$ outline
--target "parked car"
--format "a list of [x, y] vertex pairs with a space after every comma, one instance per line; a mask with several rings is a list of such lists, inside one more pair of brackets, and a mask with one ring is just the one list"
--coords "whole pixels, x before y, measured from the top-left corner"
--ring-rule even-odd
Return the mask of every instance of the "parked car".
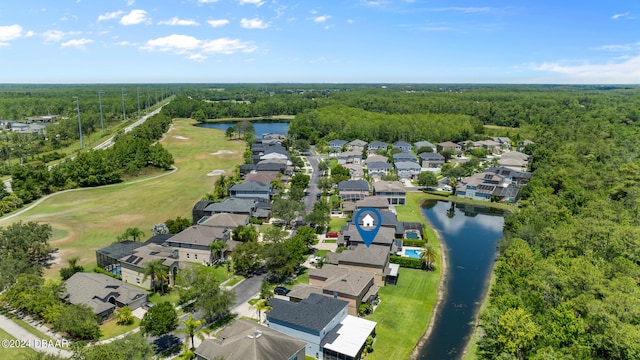
[[148, 310], [154, 306], [155, 306], [155, 304], [151, 302], [147, 302], [142, 305], [142, 307], [147, 310]]
[[336, 238], [340, 236], [340, 233], [336, 232], [330, 232], [326, 234], [326, 237], [329, 238]]
[[283, 286], [278, 286], [274, 288], [274, 294], [279, 295], [286, 296], [287, 294], [290, 290]]
[[311, 258], [310, 256], [309, 263], [311, 264], [315, 264], [319, 262], [322, 258], [323, 257], [316, 256], [312, 256]]

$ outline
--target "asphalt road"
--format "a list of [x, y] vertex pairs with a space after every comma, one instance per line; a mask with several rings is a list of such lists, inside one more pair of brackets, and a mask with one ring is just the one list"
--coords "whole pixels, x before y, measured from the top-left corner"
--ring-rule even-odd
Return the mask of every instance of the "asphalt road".
[[308, 195], [304, 197], [303, 201], [305, 205], [307, 214], [309, 214], [313, 209], [314, 204], [317, 200], [317, 196], [320, 192], [317, 186], [318, 180], [320, 177], [320, 172], [318, 166], [320, 156], [316, 155], [310, 155], [306, 156], [313, 170], [313, 171], [310, 177], [310, 182], [308, 188]]
[[241, 304], [246, 302], [250, 299], [254, 297], [259, 293], [262, 282], [265, 277], [265, 273], [260, 275], [254, 275], [251, 277], [247, 278], [243, 281], [235, 286], [233, 289], [236, 295], [236, 299], [233, 308]]

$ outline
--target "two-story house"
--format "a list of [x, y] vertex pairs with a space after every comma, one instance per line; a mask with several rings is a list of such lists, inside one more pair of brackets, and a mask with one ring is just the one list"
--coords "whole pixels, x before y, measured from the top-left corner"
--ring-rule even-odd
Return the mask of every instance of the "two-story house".
[[390, 205], [404, 205], [406, 202], [406, 190], [400, 182], [396, 181], [378, 181], [373, 184], [374, 191], [374, 195], [383, 197], [388, 200]]
[[400, 149], [401, 151], [406, 152], [410, 152], [412, 149], [412, 145], [405, 141], [397, 141], [392, 144], [392, 148]]
[[233, 185], [228, 189], [230, 197], [235, 198], [258, 198], [270, 201], [273, 193], [273, 187], [271, 183], [251, 180], [242, 183]]

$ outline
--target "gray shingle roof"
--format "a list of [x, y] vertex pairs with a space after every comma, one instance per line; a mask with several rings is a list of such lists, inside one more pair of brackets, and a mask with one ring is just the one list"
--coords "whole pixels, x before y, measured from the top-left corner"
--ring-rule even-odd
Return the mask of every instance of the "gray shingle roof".
[[235, 184], [230, 187], [228, 191], [264, 191], [268, 192], [271, 188], [271, 184], [269, 183], [258, 181], [253, 180], [249, 180], [239, 184]]
[[338, 185], [339, 190], [342, 191], [369, 191], [369, 185], [367, 181], [365, 180], [346, 180], [344, 181], [340, 181]]
[[284, 325], [290, 325], [299, 329], [305, 329], [313, 333], [317, 333], [327, 326], [331, 320], [335, 318], [342, 310], [347, 308], [348, 302], [317, 294], [311, 294], [308, 298], [298, 302], [291, 302], [275, 298], [270, 300], [269, 304], [272, 308], [268, 313], [267, 317], [270, 322], [277, 322]]
[[234, 324], [223, 331], [217, 339], [205, 339], [195, 351], [196, 355], [205, 359], [213, 359], [222, 358], [228, 360], [276, 360], [278, 359], [287, 360], [306, 347], [306, 342], [289, 336], [256, 323], [244, 320], [238, 320]]
[[224, 240], [226, 229], [201, 225], [193, 225], [170, 238], [168, 243], [185, 244], [207, 246], [217, 239]]
[[382, 268], [388, 261], [390, 250], [388, 245], [374, 245], [367, 247], [363, 245], [357, 246], [351, 250], [346, 250], [341, 253], [328, 253], [325, 259], [326, 263], [335, 264], [348, 263], [350, 264]]
[[117, 302], [127, 305], [142, 298], [147, 296], [147, 291], [128, 284], [103, 274], [79, 272], [70, 277], [65, 283], [65, 287], [66, 291], [63, 295], [63, 299], [73, 304], [81, 304], [89, 306], [95, 314], [99, 314], [115, 307], [113, 304], [109, 303], [109, 298], [114, 297]]

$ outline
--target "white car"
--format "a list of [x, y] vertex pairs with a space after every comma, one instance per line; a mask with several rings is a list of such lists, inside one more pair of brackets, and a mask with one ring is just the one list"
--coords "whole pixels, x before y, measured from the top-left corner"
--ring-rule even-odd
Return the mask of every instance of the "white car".
[[309, 259], [309, 263], [311, 264], [315, 264], [319, 262], [322, 258], [322, 257], [317, 256], [313, 256]]

